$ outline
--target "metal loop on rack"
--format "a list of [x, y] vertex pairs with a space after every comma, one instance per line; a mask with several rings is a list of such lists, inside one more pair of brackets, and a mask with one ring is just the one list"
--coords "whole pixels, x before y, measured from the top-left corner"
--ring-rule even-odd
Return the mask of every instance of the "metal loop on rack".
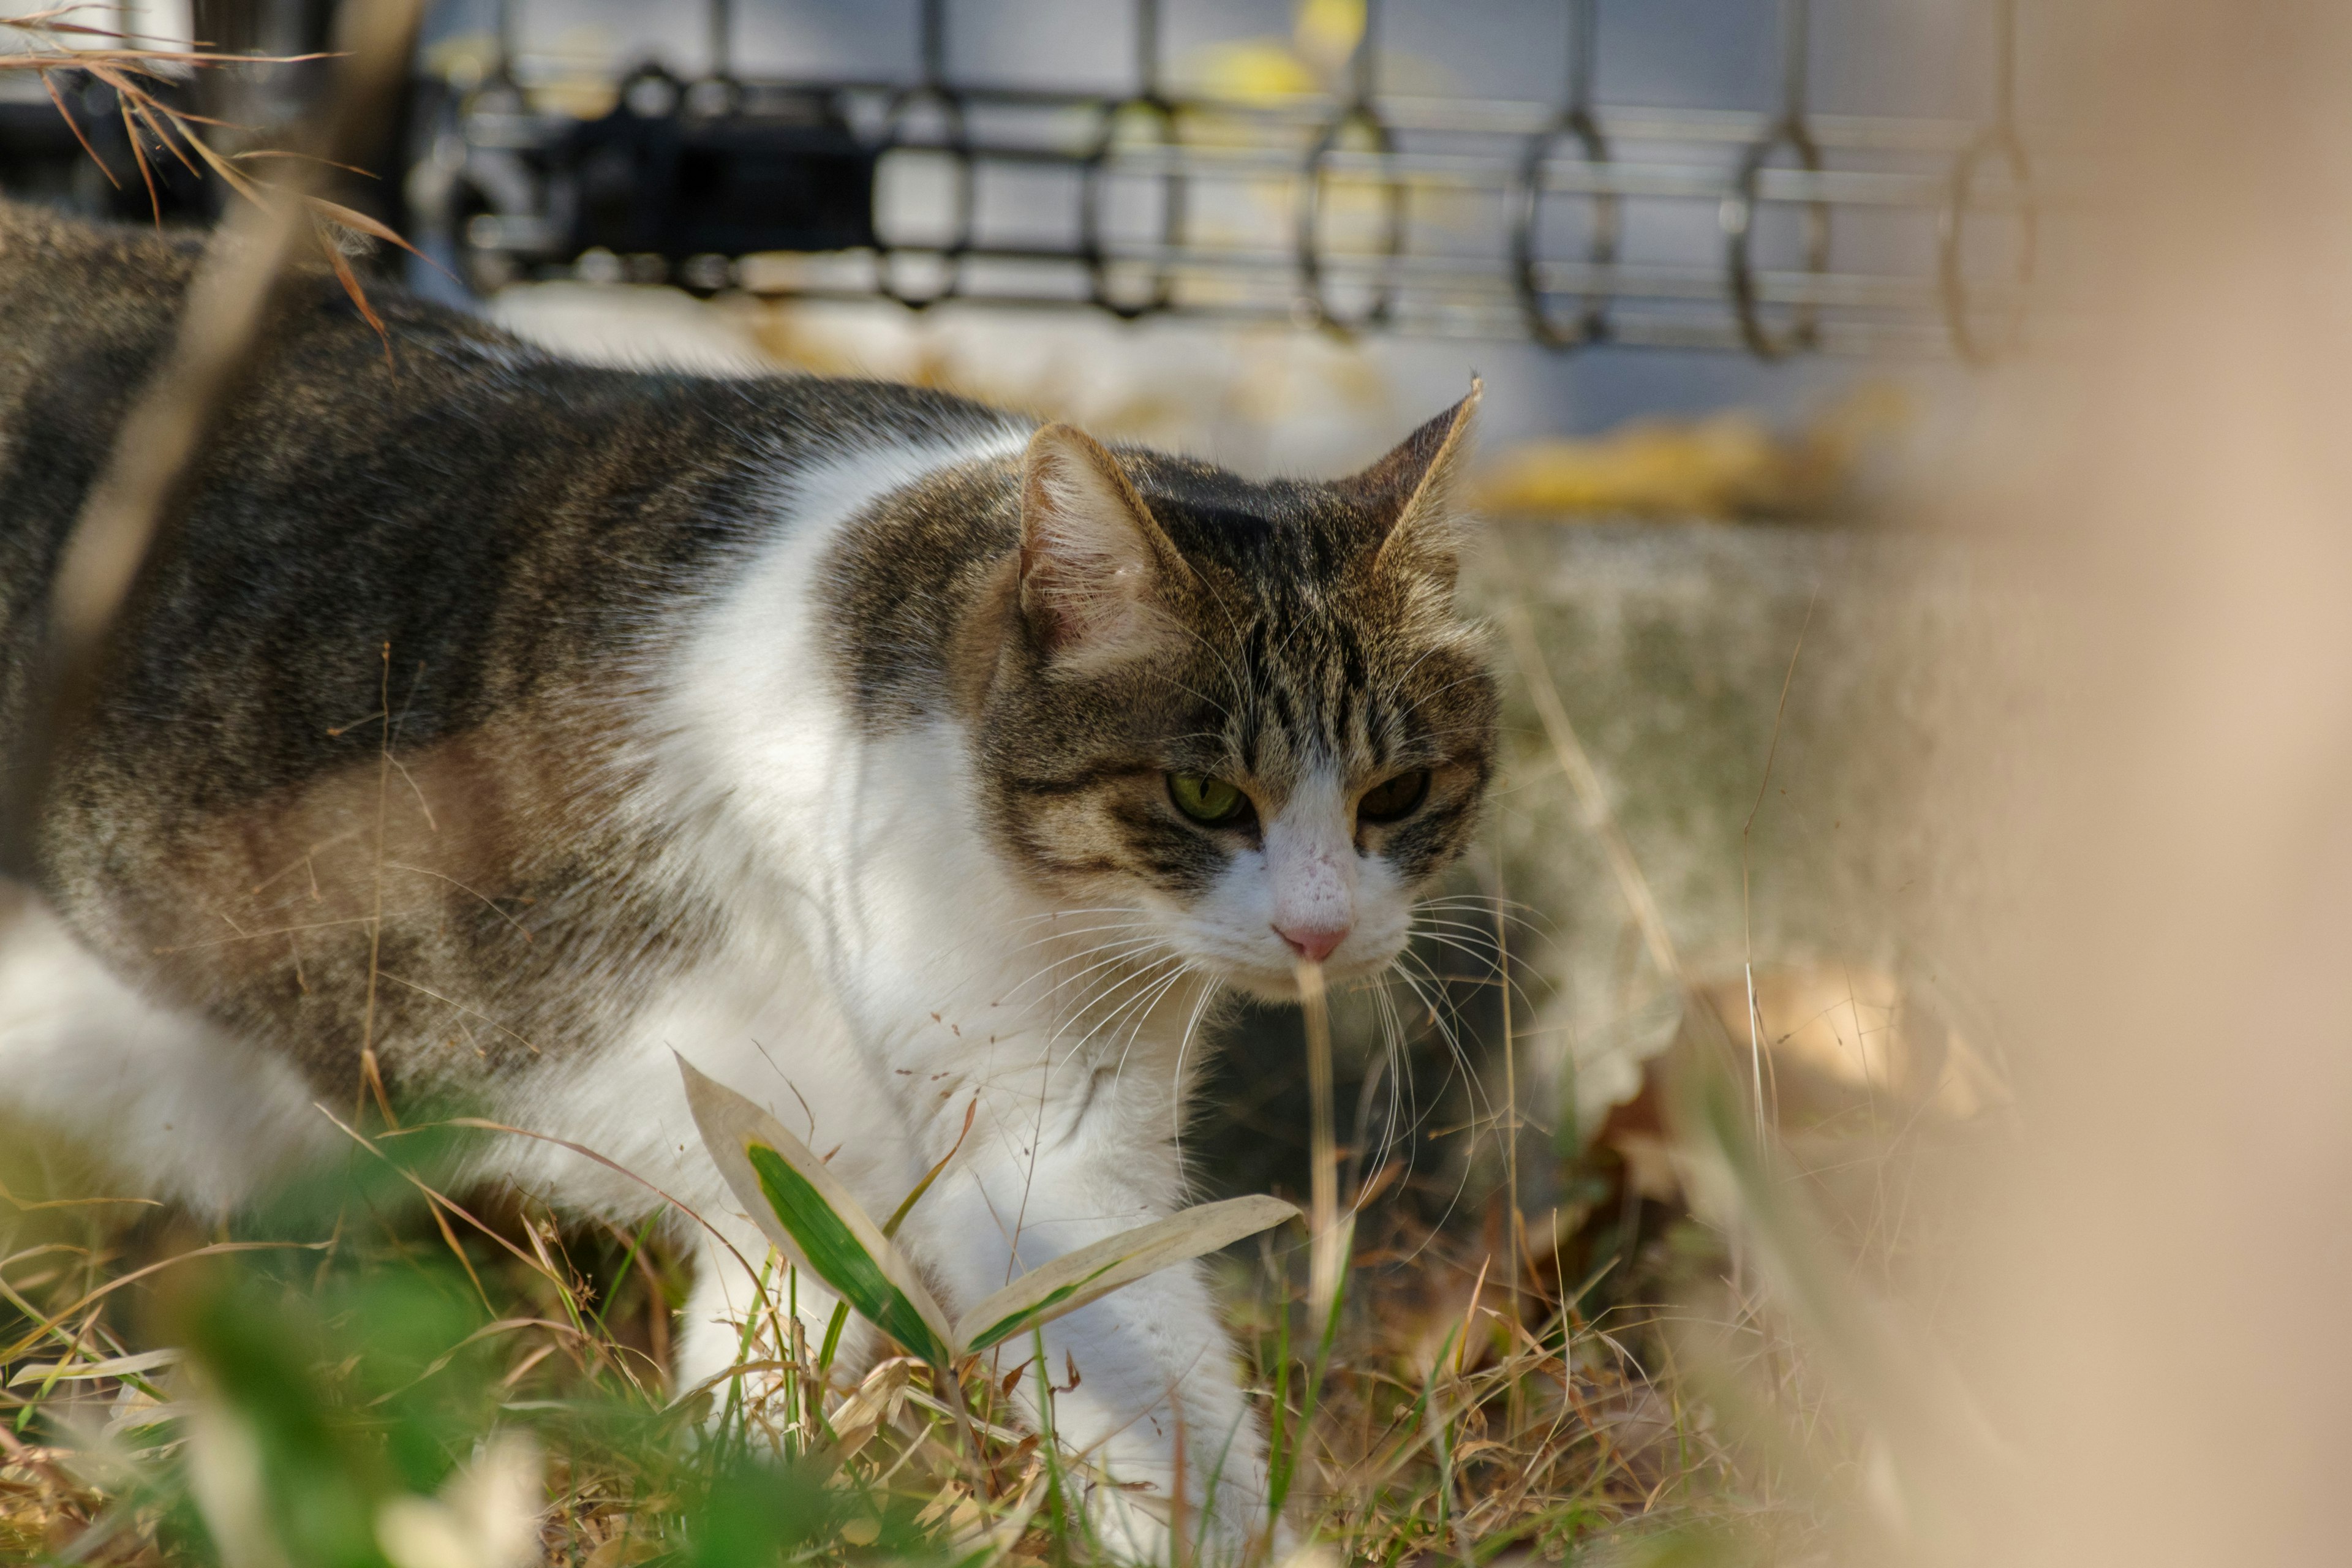
[[[1318, 324], [1345, 334], [1388, 321], [1399, 286], [1392, 268], [1383, 268], [1371, 305], [1353, 321], [1345, 319], [1333, 310], [1326, 289], [1320, 237], [1326, 160], [1350, 126], [1361, 126], [1370, 133], [1376, 152], [1386, 159], [1397, 152], [1393, 134], [1374, 109], [1361, 101], [1348, 106], [1323, 127], [1301, 167], [1296, 237], [1300, 305]], [[1405, 248], [1408, 186], [1392, 173], [1381, 180], [1385, 202], [1384, 230], [1378, 256], [1390, 262], [1402, 256]]]
[[1139, 302], [1115, 300], [1108, 285], [1108, 258], [1102, 233], [1102, 190], [1120, 118], [1133, 110], [1149, 110], [1158, 126], [1160, 145], [1172, 151], [1181, 144], [1175, 107], [1155, 93], [1147, 93], [1111, 103], [1103, 110], [1100, 134], [1082, 164], [1079, 200], [1079, 252], [1089, 276], [1089, 301], [1116, 316], [1129, 320], [1168, 309], [1175, 297], [1173, 269], [1164, 258], [1183, 245], [1187, 205], [1185, 179], [1181, 170], [1171, 166], [1160, 175], [1161, 201], [1160, 247], [1163, 259], [1153, 268], [1150, 293]]
[[[944, 88], [927, 84], [901, 90], [891, 100], [881, 152], [903, 150], [944, 153], [955, 167], [954, 226], [950, 240], [943, 246], [886, 247], [879, 254], [877, 271], [878, 291], [909, 309], [920, 310], [957, 295], [962, 284], [960, 259], [973, 245], [976, 205], [975, 156], [961, 95]], [[948, 279], [930, 293], [915, 293], [901, 288], [891, 265], [894, 255], [900, 249], [937, 253], [948, 266]], [[908, 106], [926, 100], [939, 103], [946, 127], [946, 139], [939, 142], [904, 141], [900, 130]]]
[[[1585, 291], [1581, 312], [1571, 325], [1562, 327], [1547, 310], [1537, 273], [1544, 169], [1556, 147], [1570, 137], [1578, 141], [1587, 165], [1605, 165], [1611, 161], [1607, 142], [1591, 115], [1582, 109], [1570, 109], [1530, 138], [1519, 169], [1519, 188], [1512, 237], [1515, 291], [1529, 334], [1545, 346], [1564, 352], [1608, 337], [1608, 287]], [[1592, 194], [1593, 230], [1587, 249], [1588, 260], [1596, 269], [1608, 270], [1616, 261], [1620, 231], [1621, 200], [1612, 191]]]
[[[2023, 340], [2027, 294], [2036, 266], [2038, 216], [2032, 195], [2031, 167], [2022, 144], [2007, 126], [1998, 126], [1975, 139], [1957, 158], [1951, 174], [1949, 196], [1940, 218], [1939, 284], [1943, 310], [1955, 350], [1970, 363], [1984, 364], [2018, 348]], [[1990, 340], [1978, 335], [1961, 253], [1965, 228], [1979, 170], [1988, 159], [1998, 157], [2004, 163], [2017, 195], [2018, 237], [2011, 279], [2013, 292], [1996, 338]]]
[[[1770, 361], [1818, 346], [1818, 304], [1811, 299], [1795, 305], [1787, 332], [1776, 337], [1762, 320], [1752, 257], [1752, 242], [1760, 176], [1770, 157], [1784, 145], [1796, 153], [1801, 167], [1811, 174], [1822, 171], [1821, 152], [1800, 117], [1783, 119], [1745, 153], [1732, 194], [1723, 203], [1719, 217], [1727, 237], [1727, 262], [1730, 296], [1742, 342], [1759, 358]], [[1805, 201], [1805, 270], [1815, 277], [1828, 272], [1831, 209], [1827, 201], [1816, 195]]]

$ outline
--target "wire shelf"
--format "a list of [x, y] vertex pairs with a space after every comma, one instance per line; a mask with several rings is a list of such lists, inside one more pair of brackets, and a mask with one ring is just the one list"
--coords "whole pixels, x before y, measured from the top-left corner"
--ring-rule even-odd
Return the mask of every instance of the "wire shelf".
[[[1527, 336], [1563, 353], [1594, 342], [1743, 349], [1767, 360], [1816, 351], [2002, 356], [2024, 342], [2045, 199], [2015, 114], [2015, 0], [1990, 0], [1996, 33], [1993, 117], [1985, 122], [1814, 113], [1810, 108], [1811, 0], [1780, 0], [1780, 107], [1774, 112], [1642, 108], [1595, 102], [1596, 0], [1565, 0], [1569, 42], [1559, 99], [1549, 103], [1386, 93], [1380, 79], [1381, 0], [1367, 0], [1364, 26], [1337, 91], [1243, 101], [1174, 88], [1162, 68], [1160, 0], [1129, 0], [1136, 46], [1131, 92], [1067, 91], [957, 79], [947, 69], [950, 0], [921, 0], [918, 60], [903, 79], [751, 80], [730, 68], [732, 10], [720, 0], [709, 11], [711, 69], [694, 80], [644, 65], [615, 85], [609, 111], [592, 122], [535, 106], [548, 95], [504, 32], [498, 61], [477, 81], [446, 98], [409, 187], [417, 221], [487, 289], [513, 277], [568, 273], [806, 298], [891, 298], [919, 309], [943, 302], [1308, 322], [1339, 333], [1388, 329], [1456, 336]], [[799, 205], [735, 226], [735, 244], [697, 242], [714, 225], [676, 195], [690, 165], [718, 205], [732, 181], [791, 191]], [[1839, 258], [1848, 226], [1893, 221], [1911, 234], [1866, 247], [1915, 264], [1858, 268]], [[742, 170], [791, 141], [800, 178], [772, 155], [764, 174]]]
[[[1993, 47], [1948, 67], [1990, 88], [1990, 113], [1979, 120], [1822, 113], [1811, 106], [1816, 44], [1813, 0], [1778, 0], [1776, 107], [1768, 111], [1599, 102], [1598, 0], [1559, 0], [1566, 37], [1555, 96], [1539, 101], [1391, 90], [1381, 43], [1385, 0], [1362, 0], [1361, 33], [1322, 91], [1242, 96], [1174, 79], [1162, 62], [1175, 0], [1104, 0], [1087, 22], [1133, 29], [1126, 86], [1079, 89], [981, 79], [950, 70], [950, 28], [982, 24], [970, 0], [918, 0], [913, 53], [903, 74], [780, 79], [738, 70], [736, 0], [706, 0], [696, 75], [648, 59], [584, 76], [581, 60], [521, 47], [514, 0], [497, 0], [484, 50], [418, 71], [389, 161], [405, 160], [387, 216], [482, 293], [519, 279], [570, 276], [794, 298], [1097, 310], [1127, 319], [1183, 316], [1536, 342], [1561, 353], [1596, 343], [1742, 350], [1768, 361], [1819, 352], [2004, 357], [2059, 324], [2043, 268], [2045, 216], [2081, 209], [2082, 163], [2027, 132], [2017, 113], [2017, 0], [1980, 0]], [[44, 103], [0, 103], [0, 179], [17, 185], [54, 163], [58, 185], [92, 184]], [[83, 120], [107, 124], [102, 85], [84, 83]], [[163, 194], [200, 218], [211, 198], [194, 188]]]

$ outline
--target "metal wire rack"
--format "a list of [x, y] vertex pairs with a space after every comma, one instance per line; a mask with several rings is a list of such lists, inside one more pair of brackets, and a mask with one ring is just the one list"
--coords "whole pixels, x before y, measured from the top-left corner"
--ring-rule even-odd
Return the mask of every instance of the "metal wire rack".
[[[1663, 110], [1595, 102], [1596, 0], [1566, 0], [1569, 42], [1557, 100], [1548, 103], [1439, 99], [1383, 90], [1380, 0], [1372, 0], [1339, 91], [1246, 101], [1178, 89], [1162, 66], [1162, 0], [1133, 0], [1132, 91], [1061, 92], [955, 79], [948, 71], [949, 0], [921, 0], [918, 61], [906, 80], [761, 81], [732, 68], [733, 0], [709, 0], [709, 73], [688, 80], [644, 64], [617, 83], [609, 112], [590, 121], [540, 107], [503, 20], [497, 62], [440, 105], [408, 190], [415, 221], [483, 285], [555, 271], [796, 297], [1089, 306], [1126, 318], [1178, 314], [1306, 321], [1339, 332], [1390, 329], [1464, 336], [1526, 336], [1562, 353], [1594, 342], [1744, 349], [1766, 360], [1814, 351], [1947, 352], [1984, 362], [2023, 342], [2036, 265], [2040, 195], [2016, 108], [2016, 0], [1987, 0], [1995, 16], [1994, 112], [1988, 123], [1825, 114], [1811, 109], [1811, 0], [1780, 0], [1778, 111]], [[1864, 216], [1907, 219], [1926, 243], [1890, 247], [1925, 264], [1861, 268], [1842, 264], [1841, 229]], [[1633, 256], [1625, 240], [1635, 213], [1680, 208], [1682, 254]], [[1713, 210], [1713, 255], [1686, 219]]]
[[[899, 78], [782, 79], [737, 68], [741, 0], [704, 0], [696, 70], [643, 58], [589, 86], [517, 35], [516, 0], [497, 0], [486, 56], [420, 72], [405, 106], [405, 176], [352, 198], [369, 207], [397, 193], [390, 217], [483, 292], [518, 278], [569, 275], [794, 298], [1094, 309], [1124, 318], [1185, 316], [1301, 322], [1342, 334], [1378, 331], [1528, 339], [1562, 353], [1593, 343], [1740, 349], [1769, 361], [1816, 352], [1947, 353], [1980, 363], [2012, 353], [2052, 320], [2037, 274], [2054, 160], [2019, 119], [2017, 0], [1982, 0], [1993, 48], [1951, 68], [1989, 77], [1990, 112], [1984, 120], [1869, 117], [1817, 110], [1814, 0], [1779, 0], [1777, 107], [1767, 112], [1598, 102], [1599, 0], [1560, 0], [1566, 47], [1548, 101], [1427, 96], [1391, 85], [1381, 23], [1393, 0], [1363, 0], [1362, 33], [1323, 91], [1249, 97], [1175, 77], [1164, 58], [1175, 0], [1102, 0], [1104, 28], [1127, 21], [1134, 42], [1125, 90], [1006, 85], [950, 70], [952, 28], [1006, 26], [1004, 10], [919, 0], [913, 59]], [[0, 180], [14, 188], [94, 178], [47, 103], [0, 103]], [[194, 188], [163, 193], [192, 217], [218, 204]], [[80, 118], [103, 129], [111, 117], [94, 98]]]

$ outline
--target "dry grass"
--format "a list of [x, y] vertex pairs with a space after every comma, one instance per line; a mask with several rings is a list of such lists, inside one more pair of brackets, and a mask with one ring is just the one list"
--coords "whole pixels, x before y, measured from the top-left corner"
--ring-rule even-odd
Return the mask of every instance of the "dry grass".
[[[896, 1558], [962, 1564], [1083, 1562], [1098, 1555], [1060, 1490], [1084, 1462], [1020, 1429], [1005, 1395], [1040, 1370], [1016, 1352], [966, 1367], [969, 1441], [919, 1364], [893, 1360], [854, 1388], [776, 1311], [745, 1325], [742, 1376], [683, 1396], [667, 1384], [668, 1334], [687, 1281], [669, 1229], [581, 1226], [512, 1191], [443, 1198], [433, 1173], [455, 1153], [433, 1131], [379, 1142], [387, 1161], [356, 1151], [342, 1175], [212, 1236], [163, 1210], [83, 1201], [69, 1172], [10, 1159], [0, 1217], [0, 1561], [258, 1563], [204, 1464], [205, 1447], [244, 1456], [265, 1515], [299, 1563], [391, 1564], [368, 1521], [438, 1494], [518, 1436], [535, 1458], [504, 1509], [468, 1526], [481, 1542], [518, 1531], [546, 1563], [733, 1563]], [[1676, 1202], [1640, 1196], [1616, 1129], [1580, 1166], [1585, 1219], [1551, 1237], [1511, 1222], [1502, 1192], [1433, 1230], [1412, 1181], [1388, 1183], [1362, 1210], [1338, 1331], [1318, 1343], [1307, 1309], [1309, 1246], [1291, 1232], [1226, 1256], [1217, 1268], [1297, 1536], [1348, 1562], [1755, 1561], [1830, 1540], [1864, 1464], [1853, 1430], [1780, 1310], [1768, 1304], [1723, 1239]], [[184, 1360], [121, 1364], [163, 1346]]]

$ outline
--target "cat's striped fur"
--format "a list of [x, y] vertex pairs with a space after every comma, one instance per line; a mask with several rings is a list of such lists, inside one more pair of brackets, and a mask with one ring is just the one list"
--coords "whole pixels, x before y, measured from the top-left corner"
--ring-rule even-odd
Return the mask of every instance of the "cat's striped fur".
[[[1414, 893], [1462, 850], [1491, 768], [1496, 698], [1478, 637], [1452, 611], [1466, 401], [1351, 480], [1259, 482], [904, 386], [807, 378], [724, 380], [568, 364], [457, 314], [379, 289], [395, 366], [331, 279], [306, 276], [141, 579], [90, 721], [62, 756], [37, 833], [32, 893], [0, 953], [0, 1077], [24, 1092], [8, 1112], [89, 1138], [162, 1194], [231, 1206], [332, 1143], [312, 1099], [350, 1105], [366, 1053], [395, 1098], [438, 1091], [597, 1148], [751, 1239], [688, 1131], [672, 1048], [806, 1129], [864, 1201], [887, 1213], [979, 1107], [973, 1137], [904, 1234], [949, 1302], [1180, 1200], [1172, 1148], [1199, 1023], [1220, 986], [1282, 996], [1303, 951], [1342, 975], [1376, 971], [1402, 946]], [[0, 204], [0, 748], [23, 723], [49, 574], [123, 410], [166, 342], [195, 251], [190, 242], [69, 225]], [[1235, 1542], [1258, 1523], [1262, 1463], [1200, 1279], [1174, 1270], [1065, 1320], [1053, 1337], [1085, 1373], [1056, 1419], [1116, 1474], [1166, 1488], [1185, 1432], [1196, 1504]], [[515, 1143], [490, 1170], [618, 1215], [648, 1209], [646, 1192], [548, 1146]], [[688, 1314], [681, 1375], [723, 1366], [746, 1287], [712, 1250]], [[1171, 773], [1232, 781], [1246, 806], [1210, 826], [1177, 809]], [[1136, 1550], [1155, 1550], [1150, 1493], [1102, 1494]]]

